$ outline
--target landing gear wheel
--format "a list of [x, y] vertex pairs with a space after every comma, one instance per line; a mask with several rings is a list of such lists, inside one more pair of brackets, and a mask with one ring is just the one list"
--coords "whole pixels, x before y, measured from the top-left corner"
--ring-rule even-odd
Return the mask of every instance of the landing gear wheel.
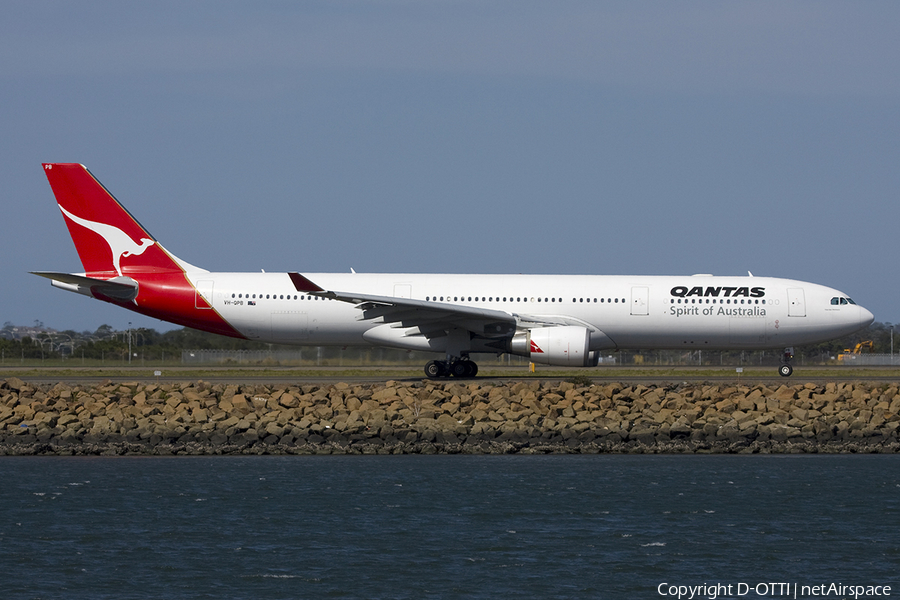
[[474, 378], [478, 371], [477, 364], [469, 360], [462, 360], [455, 363], [450, 367], [450, 371], [453, 376], [459, 378]]
[[793, 369], [790, 364], [782, 364], [779, 368], [779, 374], [784, 377], [788, 377], [792, 375]]
[[469, 376], [469, 372], [470, 370], [467, 365], [467, 361], [457, 361], [451, 365], [450, 370], [451, 374], [455, 377], [460, 378]]
[[431, 361], [426, 364], [424, 371], [427, 377], [433, 379], [443, 376], [444, 370], [443, 366], [440, 362], [436, 361]]

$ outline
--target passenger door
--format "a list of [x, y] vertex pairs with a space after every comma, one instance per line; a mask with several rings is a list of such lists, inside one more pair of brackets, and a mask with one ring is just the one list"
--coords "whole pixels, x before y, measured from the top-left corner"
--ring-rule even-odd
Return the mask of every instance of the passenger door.
[[788, 300], [789, 304], [788, 309], [788, 317], [806, 317], [804, 289], [800, 288], [790, 288], [788, 291]]

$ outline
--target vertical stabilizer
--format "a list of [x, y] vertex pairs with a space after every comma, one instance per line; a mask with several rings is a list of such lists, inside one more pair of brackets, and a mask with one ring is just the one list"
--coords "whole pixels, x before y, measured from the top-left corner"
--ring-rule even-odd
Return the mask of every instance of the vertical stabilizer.
[[83, 165], [72, 163], [44, 163], [43, 167], [85, 270], [84, 275], [53, 272], [35, 272], [40, 276], [50, 278], [55, 286], [109, 302], [148, 316], [215, 333], [239, 338], [244, 337], [215, 310], [211, 287], [198, 290], [191, 278], [208, 272], [188, 264], [167, 252], [157, 241], [106, 189]]
[[45, 163], [43, 167], [86, 273], [93, 277], [105, 278], [160, 271], [182, 271], [178, 264], [134, 218], [83, 165], [68, 163]]

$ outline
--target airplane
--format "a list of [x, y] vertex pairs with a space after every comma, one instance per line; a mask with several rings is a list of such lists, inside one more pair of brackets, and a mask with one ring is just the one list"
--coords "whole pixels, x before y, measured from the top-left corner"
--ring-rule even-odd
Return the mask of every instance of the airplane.
[[473, 353], [511, 354], [526, 357], [533, 363], [560, 366], [590, 367], [598, 365], [601, 353], [620, 349], [753, 350], [784, 348], [779, 373], [786, 377], [792, 375], [793, 346], [829, 340], [855, 332], [874, 322], [873, 314], [836, 289], [797, 280], [763, 277], [695, 275], [689, 276], [508, 275], [318, 273], [251, 273], [211, 272], [185, 262], [165, 249], [82, 164], [44, 163], [43, 167], [83, 266], [84, 273], [32, 272], [51, 281], [52, 285], [172, 323], [236, 338], [293, 345], [378, 346], [442, 353], [444, 359], [428, 361], [424, 371], [428, 378], [477, 376]]

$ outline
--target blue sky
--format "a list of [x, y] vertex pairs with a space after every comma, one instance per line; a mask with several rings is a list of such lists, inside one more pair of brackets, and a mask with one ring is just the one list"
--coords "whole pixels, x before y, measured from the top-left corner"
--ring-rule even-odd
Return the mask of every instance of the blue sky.
[[753, 274], [806, 280], [842, 289], [884, 322], [900, 321], [900, 283], [895, 270], [900, 201], [900, 4], [892, 2], [467, 2], [5, 2], [0, 28], [0, 171], [4, 182], [0, 269], [7, 285], [0, 299], [0, 320], [65, 329], [169, 325], [50, 287], [31, 270], [82, 270], [39, 163], [83, 162], [167, 249], [189, 262], [215, 271], [436, 272], [636, 274]]

